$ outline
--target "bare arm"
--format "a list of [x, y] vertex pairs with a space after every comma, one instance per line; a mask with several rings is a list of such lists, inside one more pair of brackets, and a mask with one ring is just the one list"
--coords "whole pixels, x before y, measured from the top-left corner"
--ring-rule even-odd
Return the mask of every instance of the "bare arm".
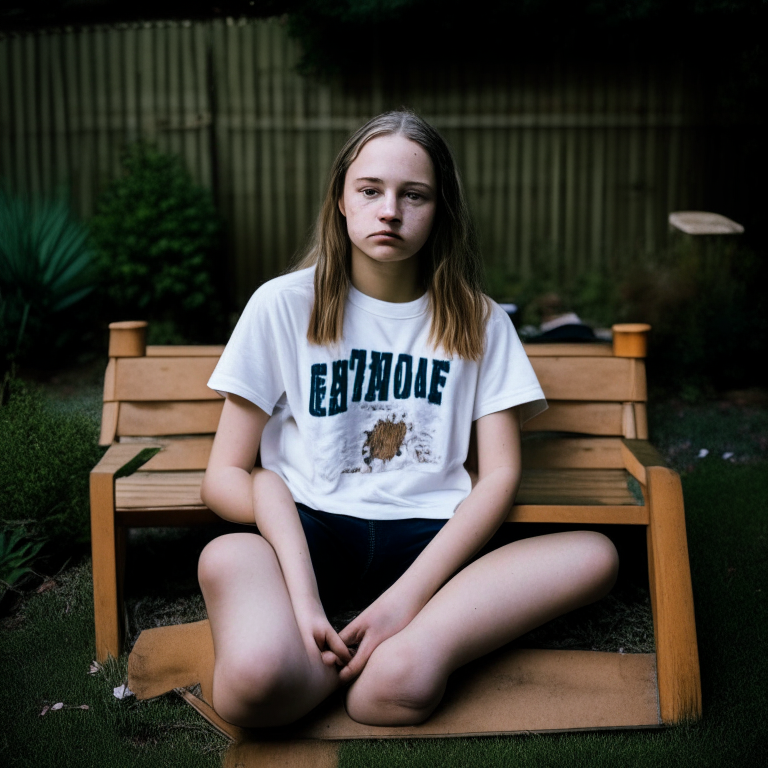
[[311, 636], [323, 652], [329, 646], [334, 653], [323, 657], [325, 663], [335, 663], [337, 657], [346, 662], [349, 658], [348, 651], [327, 622], [319, 597], [317, 585], [305, 536], [294, 501], [289, 490], [281, 478], [271, 471], [254, 467], [263, 430], [269, 418], [268, 414], [256, 405], [236, 395], [228, 394], [213, 445], [201, 491], [201, 497], [205, 504], [220, 516], [230, 521], [257, 525], [260, 533], [273, 547], [281, 567], [299, 626], [306, 639]]
[[519, 418], [516, 408], [486, 415], [477, 421], [478, 463], [478, 481], [451, 518], [398, 581], [343, 631], [340, 636], [348, 644], [361, 643], [354, 660], [341, 672], [342, 681], [350, 681], [361, 672], [368, 658], [377, 645], [406, 626], [450, 576], [486, 544], [505, 518], [519, 485], [521, 474], [520, 433]]

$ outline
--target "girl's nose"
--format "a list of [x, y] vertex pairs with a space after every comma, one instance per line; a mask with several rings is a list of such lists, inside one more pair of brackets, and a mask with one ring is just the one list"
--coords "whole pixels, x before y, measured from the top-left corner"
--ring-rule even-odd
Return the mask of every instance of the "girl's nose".
[[392, 193], [386, 193], [382, 199], [382, 204], [379, 213], [379, 219], [388, 221], [400, 219], [400, 215], [397, 195]]

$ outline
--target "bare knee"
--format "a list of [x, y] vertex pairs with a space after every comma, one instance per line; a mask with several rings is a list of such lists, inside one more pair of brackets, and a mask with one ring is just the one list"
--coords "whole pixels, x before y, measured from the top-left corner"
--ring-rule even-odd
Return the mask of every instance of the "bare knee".
[[277, 647], [273, 653], [261, 653], [237, 658], [217, 659], [214, 672], [213, 687], [213, 707], [226, 721], [242, 727], [271, 727], [290, 723], [303, 713], [294, 713], [292, 703], [296, 698], [301, 682], [295, 663], [290, 659], [284, 658]]
[[202, 587], [214, 587], [222, 579], [231, 573], [233, 564], [246, 563], [252, 558], [256, 557], [275, 558], [274, 551], [267, 541], [257, 534], [245, 533], [233, 533], [218, 537], [207, 544], [200, 556], [198, 566], [198, 578]]
[[381, 644], [372, 654], [362, 674], [349, 691], [346, 703], [348, 713], [353, 720], [366, 724], [388, 726], [413, 725], [425, 721], [439, 703], [445, 690], [446, 676], [435, 662], [434, 653], [427, 653], [402, 641], [397, 636]]
[[606, 536], [600, 533], [592, 531], [579, 531], [574, 534], [578, 539], [582, 576], [587, 594], [587, 602], [595, 601], [603, 597], [611, 590], [617, 579], [619, 564], [619, 559], [617, 551], [612, 541]]

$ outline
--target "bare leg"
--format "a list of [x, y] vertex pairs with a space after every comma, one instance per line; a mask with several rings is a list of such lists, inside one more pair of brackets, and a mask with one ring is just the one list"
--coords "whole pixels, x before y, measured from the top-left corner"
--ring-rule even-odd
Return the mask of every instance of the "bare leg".
[[553, 618], [603, 597], [615, 582], [619, 559], [612, 543], [603, 535], [587, 531], [554, 534], [517, 541], [488, 554], [462, 570], [440, 589], [409, 625], [375, 649], [361, 675], [352, 685], [347, 696], [347, 709], [351, 717], [360, 722], [378, 725], [406, 725], [420, 723], [429, 716], [442, 698], [448, 677], [457, 668], [499, 647]]
[[215, 652], [213, 690], [214, 708], [227, 721], [241, 726], [258, 727], [279, 725], [294, 721], [309, 711], [339, 686], [336, 669], [323, 664], [318, 646], [307, 647], [301, 637], [279, 563], [271, 545], [258, 534], [239, 533], [221, 536], [207, 545], [200, 558], [198, 574], [212, 629]]

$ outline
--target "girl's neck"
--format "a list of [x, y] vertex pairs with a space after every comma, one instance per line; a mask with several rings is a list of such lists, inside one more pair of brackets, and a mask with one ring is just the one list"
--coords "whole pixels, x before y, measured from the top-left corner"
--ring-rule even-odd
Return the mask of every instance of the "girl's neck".
[[351, 283], [360, 292], [378, 300], [393, 303], [404, 303], [414, 301], [423, 295], [424, 291], [419, 282], [418, 263], [415, 257], [401, 261], [385, 263], [379, 262], [366, 258], [364, 263], [353, 256], [351, 266]]

